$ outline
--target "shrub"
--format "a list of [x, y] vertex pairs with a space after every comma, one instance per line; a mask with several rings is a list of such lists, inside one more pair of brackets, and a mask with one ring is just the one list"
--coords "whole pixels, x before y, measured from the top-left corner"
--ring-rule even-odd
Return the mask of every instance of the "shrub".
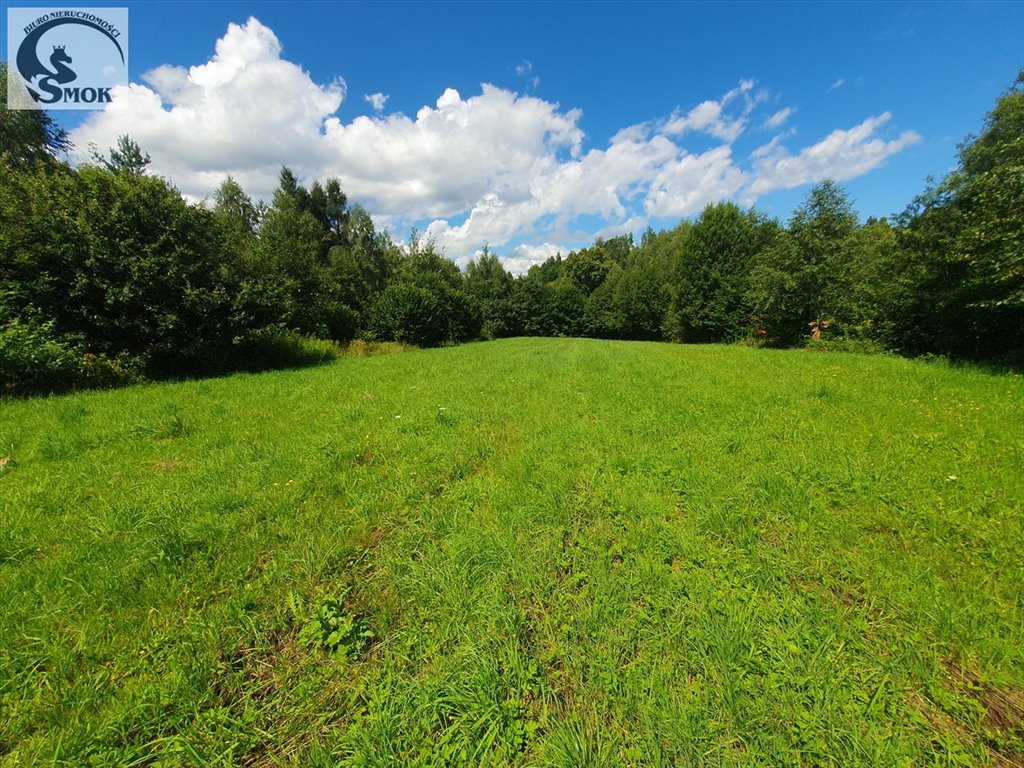
[[279, 368], [300, 367], [328, 362], [340, 356], [343, 350], [335, 343], [326, 340], [303, 336], [293, 331], [276, 328], [265, 328], [248, 334], [237, 341], [233, 356], [237, 363], [237, 367], [244, 370], [257, 371]]
[[122, 386], [141, 382], [145, 380], [145, 360], [123, 353], [113, 357], [99, 354], [84, 353], [79, 360], [79, 370], [75, 388], [102, 388]]
[[142, 380], [142, 362], [126, 354], [113, 357], [84, 352], [79, 345], [55, 333], [53, 321], [34, 323], [15, 318], [7, 321], [0, 329], [0, 385], [4, 394], [27, 395], [59, 392], [80, 388], [126, 385]]
[[429, 291], [421, 287], [405, 283], [396, 283], [388, 287], [378, 298], [371, 308], [369, 322], [369, 329], [377, 339], [393, 341], [420, 346], [435, 346], [445, 338], [445, 323], [435, 296]]
[[75, 381], [80, 353], [73, 345], [58, 338], [54, 331], [52, 321], [37, 325], [25, 323], [16, 318], [7, 322], [0, 331], [0, 381], [7, 392], [21, 394], [71, 389]]

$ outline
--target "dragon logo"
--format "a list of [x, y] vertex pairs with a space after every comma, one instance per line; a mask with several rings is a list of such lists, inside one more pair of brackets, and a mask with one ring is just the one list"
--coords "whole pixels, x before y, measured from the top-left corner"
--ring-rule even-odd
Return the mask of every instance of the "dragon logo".
[[[71, 36], [77, 42], [79, 50], [88, 46], [90, 54], [96, 59], [96, 47], [92, 42], [94, 32], [102, 36], [102, 46], [108, 46], [108, 52], [101, 57], [124, 69], [126, 65], [125, 52], [117, 38], [121, 33], [115, 26], [102, 17], [79, 10], [45, 14], [23, 29], [26, 34], [17, 48], [16, 63], [17, 70], [29, 95], [39, 107], [52, 105], [64, 108], [80, 108], [110, 102], [110, 86], [100, 82], [92, 82], [79, 63], [73, 69], [74, 60], [67, 49], [69, 45], [60, 37], [56, 37], [57, 44], [40, 46], [45, 34], [62, 27], [70, 32], [69, 24], [91, 30], [85, 44], [80, 33]], [[47, 58], [48, 64], [43, 63], [41, 55]], [[81, 73], [85, 82], [78, 81]], [[52, 52], [47, 52], [46, 47], [52, 47]]]

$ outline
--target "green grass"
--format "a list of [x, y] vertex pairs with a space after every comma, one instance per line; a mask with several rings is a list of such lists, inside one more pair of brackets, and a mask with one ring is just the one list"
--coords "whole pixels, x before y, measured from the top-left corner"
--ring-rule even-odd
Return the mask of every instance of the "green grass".
[[1024, 379], [888, 357], [536, 338], [341, 360], [318, 368], [0, 403], [0, 567], [0, 765], [603, 766], [1014, 765], [1024, 756]]

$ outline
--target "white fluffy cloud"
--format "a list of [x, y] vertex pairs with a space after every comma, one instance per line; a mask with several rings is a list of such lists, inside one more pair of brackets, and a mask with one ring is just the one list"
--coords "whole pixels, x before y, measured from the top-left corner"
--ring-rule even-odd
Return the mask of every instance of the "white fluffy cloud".
[[319, 86], [298, 66], [281, 58], [281, 46], [272, 31], [252, 18], [243, 26], [231, 24], [224, 37], [217, 42], [215, 56], [206, 64], [189, 68], [165, 65], [144, 75], [151, 88], [135, 83], [112, 90], [112, 102], [104, 111], [95, 113], [72, 134], [74, 143], [84, 155], [91, 143], [102, 149], [115, 145], [119, 135], [128, 133], [152, 156], [152, 170], [173, 180], [184, 193], [197, 198], [211, 193], [229, 172], [251, 193], [270, 194], [282, 163], [292, 163], [309, 173], [323, 159], [311, 137], [319, 137], [325, 116], [336, 112], [346, 94], [344, 81]]
[[[752, 202], [771, 190], [794, 187], [828, 176], [843, 180], [868, 172], [920, 137], [910, 131], [888, 141], [880, 134], [890, 114], [869, 118], [851, 129], [834, 131], [816, 144], [792, 151], [783, 144], [793, 133], [780, 134], [748, 156], [735, 148], [769, 94], [746, 79], [719, 98], [706, 100], [663, 118], [622, 128], [604, 146], [586, 149], [580, 110], [486, 84], [468, 98], [451, 88], [412, 116], [384, 112], [388, 96], [380, 92], [364, 96], [376, 114], [344, 122], [335, 115], [345, 96], [345, 82], [317, 83], [300, 67], [282, 58], [280, 44], [273, 32], [254, 18], [242, 25], [231, 24], [210, 61], [190, 68], [163, 66], [144, 75], [145, 83], [114, 89], [112, 104], [83, 123], [70, 137], [79, 148], [113, 146], [120, 135], [128, 132], [152, 156], [152, 170], [173, 180], [191, 198], [207, 197], [229, 172], [253, 196], [270, 198], [282, 163], [306, 180], [337, 176], [351, 199], [362, 203], [380, 220], [398, 228], [417, 223], [455, 258], [464, 262], [485, 243], [507, 252], [508, 266], [518, 272], [590, 234], [640, 230], [651, 217], [687, 217], [719, 198]], [[757, 121], [767, 129], [780, 128], [795, 111], [789, 107]], [[525, 76], [533, 67], [525, 60], [515, 69]], [[694, 153], [686, 147], [696, 136], [702, 149]]]
[[539, 245], [532, 245], [522, 244], [512, 249], [503, 258], [504, 265], [513, 275], [525, 274], [531, 266], [541, 264], [549, 258], [558, 255], [568, 255], [568, 250], [557, 245], [545, 242]]
[[382, 112], [389, 97], [387, 94], [379, 93], [364, 95], [363, 99], [370, 104], [374, 111], [378, 113]]
[[921, 137], [913, 131], [906, 131], [889, 142], [878, 137], [878, 129], [891, 119], [891, 113], [887, 112], [879, 116], [867, 119], [850, 130], [835, 130], [827, 137], [793, 155], [780, 144], [768, 144], [755, 151], [753, 166], [754, 179], [747, 190], [748, 197], [755, 198], [773, 190], [791, 188], [828, 177], [841, 181], [852, 179], [877, 167], [894, 154], [919, 141]]
[[323, 134], [316, 139], [328, 157], [321, 166], [322, 173], [339, 175], [353, 198], [372, 200], [372, 210], [414, 218], [455, 216], [472, 208], [474, 204], [496, 197], [509, 204], [531, 198], [534, 178], [543, 178], [559, 165], [559, 152], [578, 157], [583, 139], [578, 110], [560, 111], [558, 105], [484, 84], [480, 95], [465, 99], [450, 87], [438, 98], [434, 107], [423, 106], [413, 118], [397, 113], [378, 119], [361, 116], [346, 124], [335, 117], [325, 119]]

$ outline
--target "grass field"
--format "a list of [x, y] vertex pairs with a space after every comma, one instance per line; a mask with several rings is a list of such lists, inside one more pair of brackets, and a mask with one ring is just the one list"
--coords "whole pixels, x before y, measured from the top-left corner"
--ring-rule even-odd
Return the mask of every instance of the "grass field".
[[1024, 379], [889, 357], [533, 338], [341, 360], [318, 368], [0, 403], [0, 616], [0, 765], [703, 766], [1024, 765]]

